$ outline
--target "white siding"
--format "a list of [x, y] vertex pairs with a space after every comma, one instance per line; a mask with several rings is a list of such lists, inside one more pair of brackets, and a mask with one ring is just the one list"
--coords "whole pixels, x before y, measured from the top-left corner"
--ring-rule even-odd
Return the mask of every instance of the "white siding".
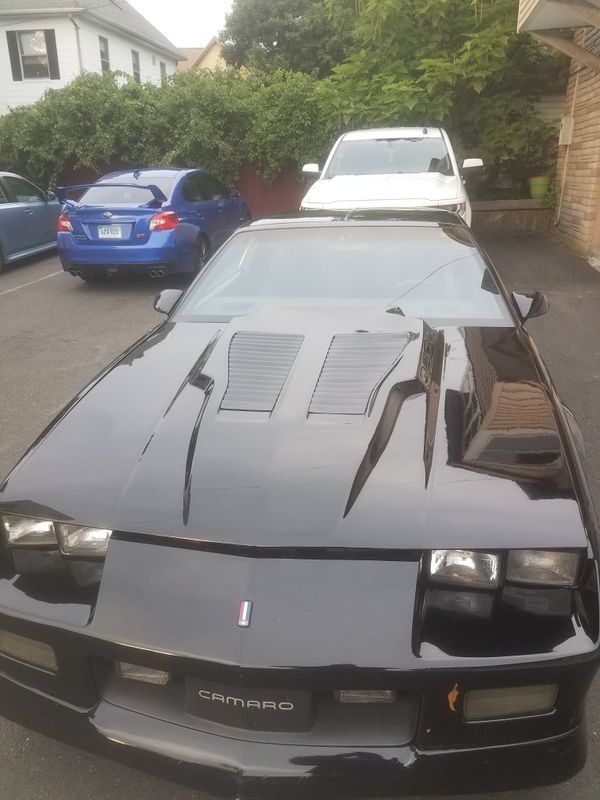
[[[0, 27], [0, 114], [4, 114], [11, 108], [25, 104], [30, 104], [41, 98], [46, 89], [63, 87], [71, 80], [79, 74], [79, 65], [75, 29], [67, 17], [30, 18], [25, 21], [12, 22], [4, 18]], [[60, 74], [60, 80], [41, 79], [14, 81], [10, 64], [6, 34], [6, 30], [38, 30], [54, 29], [55, 33]]]
[[[52, 16], [47, 18], [29, 18], [24, 21], [13, 21], [3, 18], [0, 28], [0, 115], [15, 107], [33, 103], [41, 98], [46, 89], [62, 88], [80, 73], [79, 55], [75, 27], [67, 17]], [[110, 70], [119, 70], [132, 75], [131, 49], [139, 51], [141, 80], [160, 83], [160, 61], [165, 63], [168, 76], [175, 72], [176, 64], [174, 58], [133, 37], [129, 38], [107, 27], [103, 28], [79, 15], [75, 18], [78, 24], [82, 66], [85, 71], [101, 72], [98, 35], [102, 35], [109, 40]], [[31, 30], [52, 28], [55, 32], [60, 74], [60, 80], [44, 79], [13, 81], [5, 30]]]
[[84, 70], [95, 72], [101, 72], [99, 44], [98, 37], [103, 36], [109, 41], [110, 68], [114, 71], [121, 71], [129, 74], [133, 74], [131, 50], [138, 50], [140, 57], [140, 69], [142, 82], [160, 83], [160, 61], [166, 64], [167, 74], [170, 75], [175, 71], [176, 63], [174, 59], [145, 43], [118, 33], [108, 27], [104, 29], [82, 18], [80, 22], [80, 35]]
[[518, 29], [520, 30], [523, 25], [535, 6], [538, 4], [539, 0], [520, 0], [519, 8], [518, 23]]

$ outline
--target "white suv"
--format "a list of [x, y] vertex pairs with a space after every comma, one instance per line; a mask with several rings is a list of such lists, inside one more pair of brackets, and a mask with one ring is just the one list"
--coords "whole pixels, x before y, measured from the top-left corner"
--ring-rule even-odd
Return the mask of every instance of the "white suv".
[[[346, 210], [376, 208], [411, 208], [434, 207], [444, 208], [460, 214], [467, 224], [471, 225], [471, 207], [451, 143], [446, 132], [442, 128], [418, 127], [412, 128], [385, 128], [354, 131], [343, 134], [332, 148], [322, 172], [317, 164], [305, 164], [302, 172], [320, 176], [310, 188], [301, 203], [302, 210]], [[462, 165], [462, 171], [483, 167], [483, 161], [478, 158], [469, 158]]]

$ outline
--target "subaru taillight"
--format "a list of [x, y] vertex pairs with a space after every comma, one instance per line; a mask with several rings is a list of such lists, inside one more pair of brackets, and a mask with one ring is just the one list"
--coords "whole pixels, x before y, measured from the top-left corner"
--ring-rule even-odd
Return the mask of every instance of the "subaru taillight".
[[57, 224], [57, 229], [60, 233], [60, 231], [69, 232], [73, 230], [72, 225], [66, 215], [62, 214], [58, 217]]
[[151, 218], [149, 226], [150, 231], [159, 230], [170, 230], [175, 229], [179, 221], [177, 215], [174, 211], [167, 211], [156, 214]]

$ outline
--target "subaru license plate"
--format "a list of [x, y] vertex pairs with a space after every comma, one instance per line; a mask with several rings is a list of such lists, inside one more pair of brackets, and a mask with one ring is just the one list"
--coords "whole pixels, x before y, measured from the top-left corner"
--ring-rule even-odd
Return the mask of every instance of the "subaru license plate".
[[122, 239], [122, 231], [121, 226], [117, 225], [101, 225], [98, 229], [98, 237], [102, 239]]

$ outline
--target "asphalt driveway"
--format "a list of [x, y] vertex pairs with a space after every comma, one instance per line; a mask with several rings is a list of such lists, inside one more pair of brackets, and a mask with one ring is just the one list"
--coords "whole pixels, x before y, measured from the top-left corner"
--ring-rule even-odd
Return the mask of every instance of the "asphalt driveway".
[[[153, 295], [166, 284], [147, 281], [111, 283], [105, 286], [86, 285], [60, 272], [57, 258], [50, 257], [9, 268], [0, 277], [0, 432], [0, 478], [59, 409], [108, 361], [159, 321], [151, 305]], [[600, 425], [598, 421], [600, 386], [600, 275], [557, 243], [539, 235], [487, 238], [484, 243], [510, 288], [546, 290], [550, 298], [552, 313], [529, 324], [563, 398], [579, 421], [587, 444], [592, 491], [600, 509]], [[152, 777], [55, 742], [0, 719], [0, 799], [15, 800], [135, 800], [152, 797], [158, 800], [199, 800], [205, 796], [195, 790]], [[597, 800], [600, 796], [600, 685], [597, 680], [589, 702], [589, 758], [587, 768], [570, 783], [548, 789], [499, 795], [500, 800], [556, 800], [567, 798]]]

